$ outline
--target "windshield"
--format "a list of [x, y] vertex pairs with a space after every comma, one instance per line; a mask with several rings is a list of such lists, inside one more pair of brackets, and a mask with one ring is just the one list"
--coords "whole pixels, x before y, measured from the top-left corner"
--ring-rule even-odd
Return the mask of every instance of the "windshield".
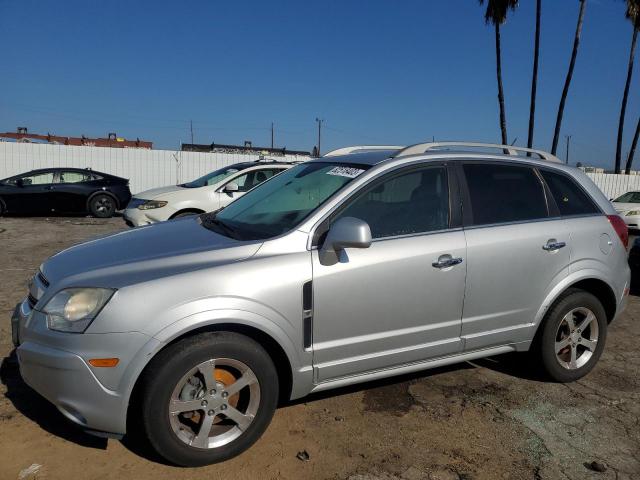
[[228, 166], [214, 171], [208, 174], [190, 182], [180, 185], [180, 186], [188, 188], [197, 188], [205, 186], [213, 185], [219, 182], [225, 178], [241, 170], [242, 169], [235, 166]]
[[349, 165], [316, 161], [296, 166], [261, 184], [217, 213], [207, 214], [202, 217], [202, 226], [241, 240], [265, 239], [277, 236], [291, 230], [306, 218], [335, 193], [367, 169], [365, 165]]
[[629, 203], [640, 203], [640, 192], [627, 192], [614, 200], [614, 202]]

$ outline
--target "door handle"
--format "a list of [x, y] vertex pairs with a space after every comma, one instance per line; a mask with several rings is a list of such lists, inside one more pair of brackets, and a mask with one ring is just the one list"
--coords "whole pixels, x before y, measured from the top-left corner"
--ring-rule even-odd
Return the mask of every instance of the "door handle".
[[46, 190], [50, 190], [48, 191], [54, 190], [54, 187], [52, 186], [47, 186], [43, 188]]
[[547, 241], [547, 244], [542, 247], [544, 251], [556, 251], [566, 246], [566, 242], [559, 242], [554, 239]]
[[432, 266], [439, 269], [451, 267], [459, 264], [463, 262], [463, 259], [459, 257], [452, 257], [449, 255], [442, 255], [437, 261], [432, 263]]

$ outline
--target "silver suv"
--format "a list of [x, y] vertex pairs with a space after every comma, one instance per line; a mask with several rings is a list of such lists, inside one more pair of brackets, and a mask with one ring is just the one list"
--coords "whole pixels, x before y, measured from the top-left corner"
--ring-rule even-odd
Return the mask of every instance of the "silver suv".
[[247, 449], [266, 430], [278, 403], [323, 390], [507, 352], [535, 351], [539, 364], [551, 380], [565, 382], [578, 379], [592, 370], [604, 348], [608, 326], [625, 307], [630, 278], [626, 252], [627, 228], [603, 194], [582, 172], [543, 152], [498, 145], [438, 143], [400, 147], [350, 147], [298, 165], [265, 182], [219, 212], [140, 228], [74, 246], [48, 259], [34, 277], [28, 296], [14, 311], [13, 332], [23, 379], [72, 421], [100, 435], [121, 435], [141, 431], [158, 453], [177, 465], [196, 466], [225, 460]]

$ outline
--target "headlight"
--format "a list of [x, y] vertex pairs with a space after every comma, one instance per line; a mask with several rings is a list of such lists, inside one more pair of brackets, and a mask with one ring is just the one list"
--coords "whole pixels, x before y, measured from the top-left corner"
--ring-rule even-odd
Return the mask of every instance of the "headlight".
[[138, 209], [143, 210], [160, 208], [166, 206], [168, 202], [166, 201], [162, 201], [150, 200], [137, 207]]
[[633, 210], [626, 213], [625, 216], [633, 216], [640, 215], [640, 210]]
[[91, 322], [98, 314], [106, 304], [115, 292], [116, 290], [100, 288], [69, 288], [59, 292], [47, 302], [42, 311], [47, 315], [47, 327], [51, 330], [66, 332], [80, 333], [84, 332]]

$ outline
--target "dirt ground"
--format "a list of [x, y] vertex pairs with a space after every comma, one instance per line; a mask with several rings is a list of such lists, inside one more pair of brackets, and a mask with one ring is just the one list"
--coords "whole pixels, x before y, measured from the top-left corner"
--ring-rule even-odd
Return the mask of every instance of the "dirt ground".
[[[533, 375], [523, 356], [508, 355], [330, 392], [280, 408], [267, 432], [248, 452], [226, 463], [198, 469], [183, 469], [165, 465], [141, 445], [91, 437], [70, 424], [50, 405], [22, 382], [15, 362], [11, 359], [10, 316], [14, 305], [25, 295], [27, 281], [46, 257], [81, 240], [126, 228], [121, 218], [102, 220], [89, 218], [21, 219], [1, 218], [0, 225], [0, 358], [4, 358], [0, 371], [0, 479], [36, 478], [57, 479], [220, 479], [348, 479], [353, 480], [484, 479], [621, 479], [640, 478], [640, 300], [632, 296], [628, 310], [610, 328], [607, 347], [596, 369], [581, 381], [566, 385], [547, 383]], [[604, 464], [606, 472], [594, 472], [592, 462]], [[307, 451], [308, 461], [297, 459], [298, 452]]]

